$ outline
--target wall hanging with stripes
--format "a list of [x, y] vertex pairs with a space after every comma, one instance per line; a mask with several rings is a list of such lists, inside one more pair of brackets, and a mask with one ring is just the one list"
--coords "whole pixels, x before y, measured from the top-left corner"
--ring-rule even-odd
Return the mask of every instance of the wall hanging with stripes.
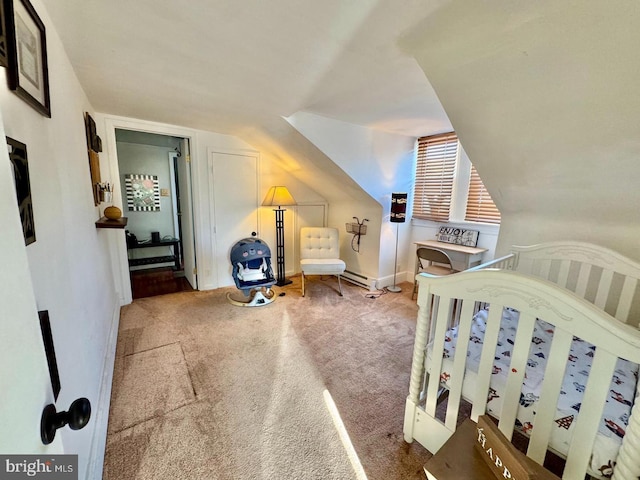
[[125, 190], [127, 201], [127, 206], [129, 211], [160, 211], [160, 195], [158, 177], [154, 175], [136, 174], [125, 174]]

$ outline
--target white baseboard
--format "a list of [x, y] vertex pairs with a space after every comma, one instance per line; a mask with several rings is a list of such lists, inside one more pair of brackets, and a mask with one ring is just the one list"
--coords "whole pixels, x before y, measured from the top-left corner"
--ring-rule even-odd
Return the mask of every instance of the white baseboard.
[[114, 306], [109, 334], [103, 362], [100, 388], [98, 404], [93, 407], [92, 415], [95, 426], [92, 441], [89, 460], [87, 465], [86, 476], [86, 480], [92, 480], [102, 478], [105, 451], [113, 374], [120, 316], [120, 306], [117, 302]]
[[[402, 282], [409, 281], [413, 283], [413, 273], [405, 271], [403, 272], [397, 272], [395, 276], [395, 283], [397, 284]], [[388, 275], [378, 279], [378, 288], [382, 289], [382, 288], [394, 285], [394, 275]]]
[[377, 279], [367, 277], [361, 274], [347, 270], [340, 276], [344, 280], [367, 289], [370, 291], [374, 291], [376, 288]]

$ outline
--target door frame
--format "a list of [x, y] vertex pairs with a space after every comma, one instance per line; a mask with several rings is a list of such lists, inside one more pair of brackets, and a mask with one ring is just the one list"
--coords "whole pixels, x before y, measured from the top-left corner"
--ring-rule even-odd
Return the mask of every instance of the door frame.
[[177, 174], [175, 167], [175, 162], [179, 156], [178, 152], [168, 152], [168, 158], [171, 183], [171, 191], [175, 193], [172, 196], [173, 221], [174, 229], [174, 237], [182, 239], [182, 235], [180, 223], [178, 220], [179, 215], [178, 206], [178, 200], [176, 192]]
[[[123, 192], [122, 188], [118, 163], [116, 137], [116, 129], [130, 130], [148, 133], [172, 136], [188, 139], [190, 147], [192, 167], [196, 165], [197, 140], [196, 131], [171, 125], [96, 113], [95, 118], [98, 131], [106, 141], [104, 142], [105, 148], [101, 159], [107, 159], [102, 169], [115, 187], [116, 192]], [[109, 241], [114, 285], [121, 305], [132, 303], [132, 291], [129, 273], [128, 257], [124, 232], [120, 235], [110, 236]], [[192, 182], [192, 195], [190, 199], [194, 216], [194, 233], [196, 258], [202, 258], [199, 250], [201, 245], [199, 228], [201, 224], [198, 203], [193, 200], [198, 197], [198, 189], [197, 182]], [[118, 206], [126, 214], [122, 204], [121, 195], [116, 193], [113, 200], [114, 205]]]

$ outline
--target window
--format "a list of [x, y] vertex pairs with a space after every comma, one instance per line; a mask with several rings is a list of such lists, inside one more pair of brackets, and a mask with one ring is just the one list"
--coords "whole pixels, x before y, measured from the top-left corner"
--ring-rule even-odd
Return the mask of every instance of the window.
[[500, 224], [501, 218], [500, 213], [493, 201], [489, 193], [485, 187], [475, 167], [472, 164], [467, 200], [467, 204], [465, 218], [466, 221], [470, 221], [486, 223]]
[[413, 217], [416, 218], [437, 221], [448, 221], [450, 212], [458, 147], [458, 141], [455, 133], [418, 138], [417, 165], [415, 183], [413, 207]]
[[[456, 134], [452, 133], [418, 138], [416, 173], [413, 206], [413, 218], [428, 220], [439, 222], [461, 221], [466, 203], [465, 221], [500, 224], [500, 214], [483, 184], [475, 168], [461, 152]], [[454, 208], [454, 197], [458, 197], [459, 207]], [[453, 210], [461, 212], [452, 216], [461, 218], [451, 218]], [[455, 195], [456, 188], [459, 194]], [[460, 198], [462, 192], [466, 193]]]

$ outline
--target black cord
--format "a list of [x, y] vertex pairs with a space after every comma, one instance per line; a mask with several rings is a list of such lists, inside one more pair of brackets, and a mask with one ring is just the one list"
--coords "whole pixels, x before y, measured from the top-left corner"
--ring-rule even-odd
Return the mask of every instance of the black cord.
[[387, 294], [388, 292], [385, 287], [385, 289], [380, 290], [373, 292], [372, 292], [365, 294], [365, 298], [377, 299], [378, 298], [383, 295]]

